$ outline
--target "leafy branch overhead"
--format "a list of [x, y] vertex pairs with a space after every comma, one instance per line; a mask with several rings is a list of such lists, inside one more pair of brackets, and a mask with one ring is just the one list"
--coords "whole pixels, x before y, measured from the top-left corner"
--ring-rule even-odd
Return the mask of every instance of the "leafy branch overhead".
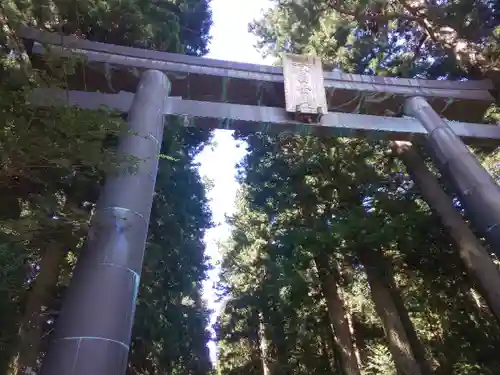
[[[280, 1], [260, 20], [254, 22], [251, 27], [258, 35], [264, 48], [276, 43], [275, 52], [287, 50], [293, 45], [300, 52], [313, 52], [343, 68], [354, 72], [352, 64], [356, 63], [356, 72], [370, 72], [378, 74], [413, 76], [420, 74], [432, 78], [443, 76], [453, 79], [466, 76], [476, 78], [493, 75], [498, 69], [498, 53], [496, 49], [498, 37], [498, 4], [494, 1], [480, 1], [458, 0], [443, 3], [398, 0], [378, 1], [354, 1], [332, 0], [328, 1], [308, 0]], [[370, 64], [373, 60], [378, 69], [374, 71]]]
[[[220, 295], [224, 306], [216, 328], [219, 352], [219, 370], [221, 374], [426, 374], [494, 374], [499, 363], [493, 349], [500, 339], [497, 285], [500, 281], [497, 260], [489, 254], [493, 252], [473, 232], [448, 180], [431, 166], [424, 148], [366, 139], [332, 139], [285, 135], [247, 134], [242, 132], [236, 136], [248, 142], [248, 153], [240, 167], [241, 190], [232, 224], [232, 236], [222, 248]], [[362, 74], [439, 79], [471, 79], [494, 78], [498, 67], [498, 6], [497, 2], [460, 0], [443, 2], [280, 0], [250, 25], [263, 54], [277, 57], [283, 52], [314, 54], [321, 57], [327, 68]], [[497, 177], [498, 150], [477, 152], [482, 163]]]
[[[134, 0], [62, 1], [29, 0], [25, 1], [7, 0], [0, 3], [0, 175], [0, 374], [25, 374], [38, 369], [59, 312], [62, 298], [75, 264], [84, 247], [90, 216], [97, 200], [104, 175], [119, 165], [116, 155], [117, 136], [125, 129], [121, 115], [106, 110], [92, 111], [69, 108], [32, 106], [29, 93], [33, 87], [68, 88], [71, 75], [82, 61], [79, 55], [65, 61], [50, 53], [43, 71], [32, 69], [23, 41], [16, 37], [15, 30], [22, 24], [102, 42], [198, 55], [206, 54], [211, 18], [207, 0], [170, 1], [159, 0], [154, 3]], [[194, 167], [193, 159], [210, 138], [208, 131], [182, 129], [173, 124], [164, 139], [140, 295], [136, 311], [137, 316], [129, 364], [130, 374], [161, 373], [208, 374], [211, 369], [206, 343], [208, 312], [201, 299], [200, 291], [207, 269], [202, 240], [205, 230], [212, 225], [201, 179]], [[132, 174], [137, 160], [127, 158]]]

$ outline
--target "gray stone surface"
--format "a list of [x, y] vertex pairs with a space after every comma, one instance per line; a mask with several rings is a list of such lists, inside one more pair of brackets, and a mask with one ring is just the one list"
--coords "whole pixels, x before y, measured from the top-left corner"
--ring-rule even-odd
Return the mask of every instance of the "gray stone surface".
[[484, 169], [477, 159], [468, 149], [449, 125], [438, 116], [424, 98], [414, 97], [407, 100], [405, 107], [405, 113], [418, 119], [426, 129], [428, 133], [428, 145], [435, 162], [441, 171], [453, 184], [462, 204], [476, 229], [487, 239], [495, 253], [500, 256], [500, 188], [489, 173]]
[[130, 159], [123, 163], [118, 170], [108, 175], [100, 196], [86, 243], [86, 247], [78, 261], [58, 319], [51, 343], [41, 369], [41, 375], [121, 375], [125, 373], [141, 270], [155, 183], [164, 124], [163, 109], [169, 93], [170, 85], [166, 76], [161, 71], [145, 71], [132, 102], [128, 117], [129, 130], [121, 136], [118, 148], [119, 154], [140, 158], [134, 162], [134, 172], [130, 173]]
[[[291, 132], [305, 134], [315, 134], [328, 136], [369, 137], [398, 140], [410, 140], [427, 135], [427, 130], [419, 121], [413, 118], [389, 117], [332, 112], [325, 115], [319, 124], [305, 124], [293, 121], [283, 108], [262, 107], [210, 102], [199, 102], [170, 97], [164, 109], [164, 115], [182, 116], [186, 126], [193, 126], [209, 128], [238, 129], [252, 131], [283, 132]], [[95, 109], [103, 106], [126, 113], [132, 102], [133, 94], [125, 92], [111, 94], [77, 91], [38, 90], [34, 92], [33, 101], [39, 105], [77, 105], [83, 108]], [[476, 145], [483, 144], [497, 144], [500, 139], [500, 126], [460, 122], [448, 122], [452, 130], [465, 141]]]
[[[135, 91], [141, 70], [157, 69], [167, 73], [172, 84], [172, 95], [192, 100], [276, 107], [285, 107], [283, 72], [281, 68], [208, 59], [100, 43], [43, 32], [28, 28], [23, 28], [18, 32], [22, 37], [58, 46], [54, 51], [67, 55], [82, 54], [87, 59], [87, 63], [71, 80], [71, 89], [90, 89], [104, 92]], [[329, 111], [353, 112], [359, 109], [358, 104], [362, 101], [363, 105], [361, 109], [365, 114], [382, 115], [388, 112], [397, 113], [402, 109], [405, 97], [412, 95], [419, 95], [427, 98], [435, 110], [448, 119], [475, 122], [481, 119], [484, 112], [493, 99], [488, 91], [492, 88], [490, 81], [468, 81], [460, 82], [405, 79], [371, 76], [367, 76], [324, 71], [324, 83]], [[31, 50], [32, 63], [36, 67], [43, 67], [43, 55], [46, 51], [44, 46], [36, 42]]]

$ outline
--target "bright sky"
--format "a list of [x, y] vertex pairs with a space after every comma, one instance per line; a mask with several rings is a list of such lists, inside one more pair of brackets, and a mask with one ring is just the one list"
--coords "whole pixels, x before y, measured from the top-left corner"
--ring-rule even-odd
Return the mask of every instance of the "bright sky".
[[[225, 216], [234, 213], [234, 204], [238, 185], [235, 180], [236, 164], [241, 160], [245, 153], [245, 144], [238, 147], [237, 143], [232, 137], [232, 132], [225, 130], [215, 130], [214, 145], [203, 150], [196, 160], [200, 163], [200, 173], [213, 181], [215, 186], [209, 193], [214, 222], [218, 226], [208, 231], [205, 238], [207, 255], [211, 256], [213, 264], [220, 258], [217, 244], [228, 237], [230, 229], [225, 222]], [[266, 64], [254, 47], [256, 40], [248, 31], [248, 24], [254, 19], [260, 17], [263, 9], [267, 9], [270, 5], [269, 0], [212, 0], [213, 24], [211, 32], [212, 38], [208, 58], [259, 64]], [[207, 301], [210, 308], [218, 311], [219, 306], [215, 301], [214, 284], [218, 277], [218, 270], [214, 269], [209, 275], [209, 279], [204, 285], [204, 297]], [[215, 344], [210, 342], [209, 347], [212, 360], [215, 364]], [[215, 322], [216, 314], [210, 319]]]

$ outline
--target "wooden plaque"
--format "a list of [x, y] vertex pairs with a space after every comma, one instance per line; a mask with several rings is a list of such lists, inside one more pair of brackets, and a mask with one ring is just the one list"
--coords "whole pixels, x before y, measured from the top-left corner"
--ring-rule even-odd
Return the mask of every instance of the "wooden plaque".
[[283, 67], [285, 94], [286, 112], [316, 115], [322, 115], [327, 113], [326, 93], [324, 88], [322, 62], [320, 58], [313, 56], [283, 54]]

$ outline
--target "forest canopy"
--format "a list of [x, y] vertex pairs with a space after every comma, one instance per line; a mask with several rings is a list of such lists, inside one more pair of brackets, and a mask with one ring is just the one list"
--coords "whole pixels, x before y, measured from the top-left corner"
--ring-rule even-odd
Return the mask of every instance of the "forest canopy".
[[[205, 185], [196, 168], [195, 157], [211, 139], [210, 131], [180, 127], [173, 123], [164, 134], [159, 168], [128, 366], [128, 374], [237, 375], [342, 375], [496, 375], [500, 364], [496, 348], [500, 345], [500, 272], [494, 250], [473, 230], [449, 180], [433, 167], [423, 145], [358, 138], [329, 138], [237, 132], [235, 137], [246, 142], [249, 151], [238, 169], [240, 186], [230, 239], [221, 246], [222, 258], [218, 292], [224, 306], [215, 326], [218, 357], [214, 370], [207, 350], [209, 312], [201, 297], [201, 286], [209, 268], [202, 238], [212, 224]], [[38, 371], [61, 307], [61, 301], [83, 247], [104, 174], [116, 165], [115, 151], [117, 135], [124, 125], [121, 117], [115, 113], [64, 108], [34, 108], [26, 96], [34, 86], [67, 87], [65, 78], [72, 70], [72, 61], [51, 60], [51, 75], [34, 69], [15, 31], [20, 24], [96, 41], [201, 56], [207, 53], [211, 20], [208, 0], [49, 0], [8, 0], [0, 3], [0, 154], [0, 375], [30, 375]], [[499, 88], [500, 3], [486, 0], [414, 1], [272, 0], [272, 7], [248, 27], [258, 38], [261, 52], [279, 59], [282, 52], [319, 55], [327, 68], [368, 75], [457, 80], [490, 78]], [[472, 149], [497, 181], [500, 175], [498, 150]], [[493, 105], [484, 121], [497, 121], [497, 110]]]
[[[495, 374], [499, 364], [495, 349], [500, 343], [498, 291], [500, 274], [494, 251], [472, 229], [449, 180], [432, 166], [423, 144], [345, 138], [331, 139], [308, 136], [252, 134], [241, 132], [235, 136], [248, 142], [248, 153], [239, 167], [241, 186], [230, 239], [221, 249], [223, 256], [219, 294], [224, 306], [217, 323], [218, 367], [220, 374], [320, 374], [365, 375]], [[389, 0], [383, 1], [355, 1], [275, 0], [269, 10], [248, 27], [258, 38], [261, 52], [280, 61], [281, 53], [313, 54], [321, 58], [326, 69], [339, 69], [344, 72], [395, 77], [460, 80], [490, 78], [498, 85], [500, 23], [499, 2], [482, 0], [424, 1]], [[498, 180], [499, 151], [473, 149], [484, 166]], [[494, 105], [485, 120], [496, 121]]]
[[[26, 94], [35, 86], [66, 88], [66, 78], [75, 66], [72, 62], [50, 59], [50, 74], [32, 68], [22, 42], [14, 32], [20, 24], [101, 42], [201, 56], [207, 53], [211, 15], [208, 0], [159, 0], [151, 1], [123, 0], [7, 0], [0, 3], [0, 202], [0, 375], [30, 375], [37, 372], [51, 336], [74, 265], [82, 251], [89, 223], [105, 173], [116, 165], [115, 151], [117, 135], [124, 125], [121, 116], [107, 111], [86, 111], [73, 108], [33, 108]], [[161, 159], [157, 181], [129, 359], [128, 373], [132, 375], [160, 373], [206, 375], [213, 371], [206, 345], [210, 337], [207, 329], [209, 313], [201, 297], [201, 283], [206, 277], [207, 265], [203, 241], [205, 231], [212, 226], [205, 187], [193, 159], [211, 139], [210, 131], [182, 128], [171, 123], [164, 136], [161, 153], [169, 157]]]

